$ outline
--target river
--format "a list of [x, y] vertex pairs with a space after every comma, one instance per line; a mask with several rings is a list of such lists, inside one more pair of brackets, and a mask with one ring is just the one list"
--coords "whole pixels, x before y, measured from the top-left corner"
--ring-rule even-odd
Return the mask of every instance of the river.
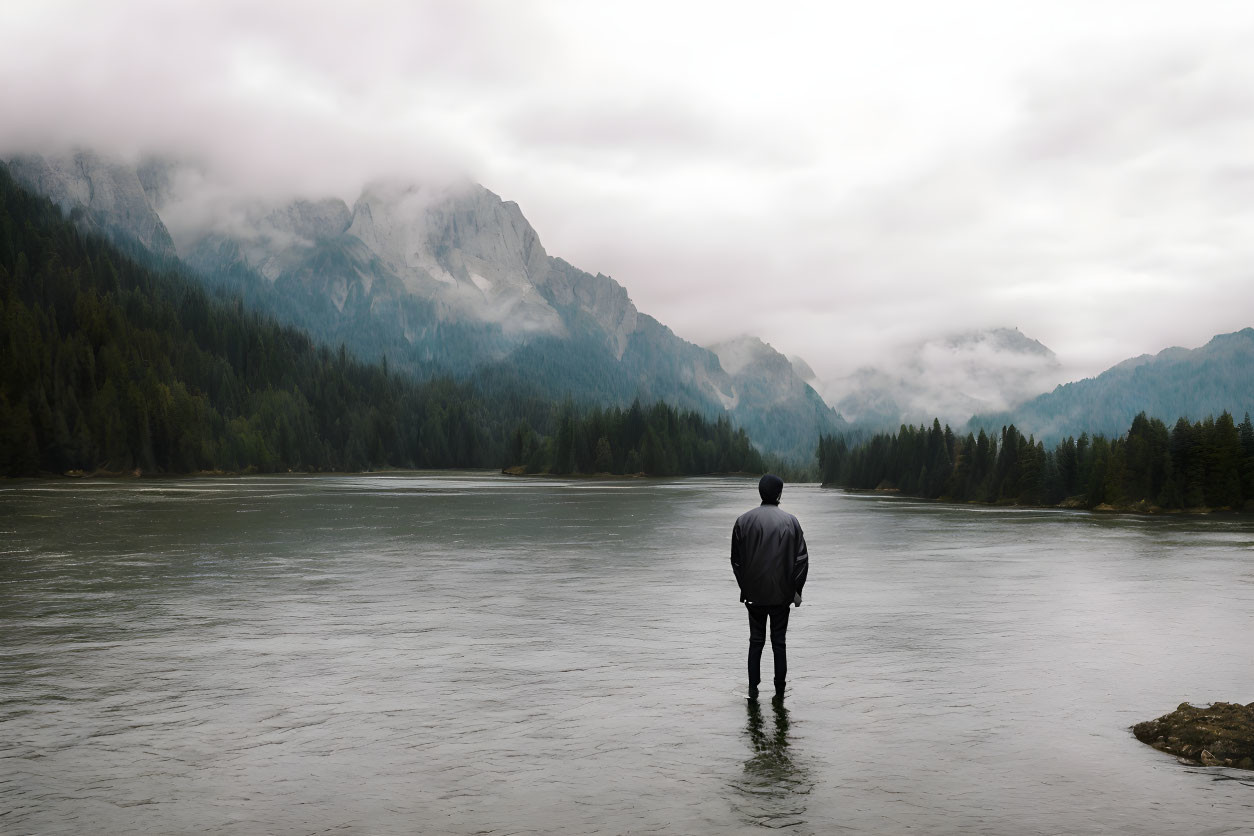
[[811, 549], [810, 582], [789, 627], [790, 686], [783, 706], [743, 698], [747, 623], [726, 558], [731, 521], [757, 502], [754, 481], [735, 479], [569, 481], [459, 473], [0, 483], [0, 833], [14, 834], [726, 833], [785, 827], [792, 833], [1063, 834], [1248, 833], [1254, 824], [1254, 772], [1186, 766], [1134, 740], [1128, 727], [1188, 701], [1254, 701], [1254, 522], [1247, 517], [1160, 518], [942, 505], [787, 486], [782, 506], [800, 517]]

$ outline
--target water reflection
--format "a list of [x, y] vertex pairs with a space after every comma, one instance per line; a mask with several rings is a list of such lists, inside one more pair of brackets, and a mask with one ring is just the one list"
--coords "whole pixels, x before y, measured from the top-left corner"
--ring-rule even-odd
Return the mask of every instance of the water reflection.
[[790, 716], [783, 700], [777, 697], [771, 700], [772, 723], [769, 727], [758, 699], [747, 699], [747, 720], [745, 732], [752, 755], [745, 761], [742, 775], [737, 778], [734, 788], [739, 798], [738, 811], [748, 822], [770, 828], [794, 827], [805, 824], [806, 801], [813, 785], [808, 772], [791, 751], [789, 738]]

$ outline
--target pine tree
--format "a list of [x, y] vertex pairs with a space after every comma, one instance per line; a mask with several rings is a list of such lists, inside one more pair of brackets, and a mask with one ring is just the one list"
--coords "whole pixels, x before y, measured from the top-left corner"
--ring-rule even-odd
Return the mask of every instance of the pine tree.
[[1238, 429], [1242, 450], [1241, 476], [1243, 500], [1246, 503], [1254, 502], [1254, 428], [1248, 411]]
[[1207, 466], [1206, 493], [1208, 505], [1218, 508], [1240, 508], [1242, 504], [1241, 477], [1240, 471], [1243, 458], [1243, 451], [1238, 431], [1230, 414], [1225, 411], [1214, 421], [1210, 442], [1207, 446]]

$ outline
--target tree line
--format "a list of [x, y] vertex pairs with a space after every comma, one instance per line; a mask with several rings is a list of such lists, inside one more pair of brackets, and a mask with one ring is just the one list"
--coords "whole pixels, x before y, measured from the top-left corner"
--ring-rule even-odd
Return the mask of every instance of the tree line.
[[1254, 428], [1247, 413], [1240, 425], [1226, 412], [1194, 423], [1182, 417], [1170, 428], [1162, 421], [1139, 413], [1126, 434], [1112, 439], [1099, 435], [1068, 436], [1052, 450], [1009, 425], [993, 436], [984, 431], [960, 437], [934, 419], [932, 427], [903, 425], [896, 434], [880, 434], [852, 447], [839, 437], [822, 437], [817, 452], [823, 483], [854, 489], [891, 489], [923, 498], [986, 503], [1094, 507], [1185, 509], [1243, 509], [1254, 503]]
[[511, 438], [508, 457], [510, 465], [525, 473], [576, 474], [625, 474], [646, 473], [660, 476], [710, 473], [761, 472], [766, 468], [761, 454], [755, 449], [743, 429], [735, 429], [725, 416], [711, 422], [694, 411], [680, 411], [660, 401], [645, 409], [637, 400], [629, 409], [595, 407], [580, 414], [568, 403], [562, 410], [555, 433], [541, 437], [525, 422], [519, 424]]
[[545, 393], [510, 378], [473, 382], [398, 374], [386, 362], [360, 363], [342, 344], [335, 350], [248, 308], [229, 288], [208, 288], [178, 265], [140, 261], [98, 237], [85, 235], [50, 202], [19, 187], [0, 165], [0, 475], [139, 470], [163, 473], [210, 471], [353, 471], [381, 468], [499, 467], [516, 461], [538, 470], [588, 470], [608, 462], [611, 471], [664, 475], [760, 467], [746, 436], [727, 425], [661, 406], [607, 412], [584, 405], [554, 403]]

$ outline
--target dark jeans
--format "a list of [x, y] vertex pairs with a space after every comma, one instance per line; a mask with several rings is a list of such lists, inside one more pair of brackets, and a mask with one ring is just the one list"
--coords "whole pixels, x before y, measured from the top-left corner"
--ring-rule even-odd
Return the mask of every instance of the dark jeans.
[[761, 680], [760, 662], [766, 639], [766, 631], [768, 616], [770, 621], [770, 635], [774, 659], [774, 680], [777, 688], [782, 687], [786, 680], [787, 672], [786, 647], [785, 638], [790, 612], [789, 605], [766, 606], [747, 604], [750, 629], [750, 639], [748, 661], [748, 672], [750, 688], [757, 688]]

